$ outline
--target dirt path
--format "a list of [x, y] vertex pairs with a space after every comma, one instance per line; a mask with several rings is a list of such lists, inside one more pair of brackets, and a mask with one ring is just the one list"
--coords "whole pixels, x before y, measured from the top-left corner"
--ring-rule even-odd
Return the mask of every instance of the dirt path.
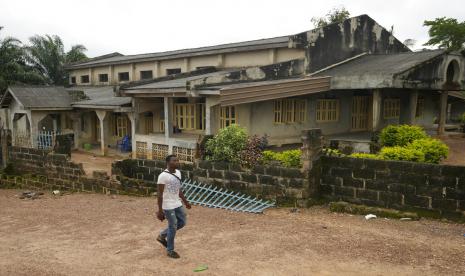
[[[276, 209], [267, 211], [264, 215], [233, 213], [221, 210], [195, 207], [188, 212], [188, 226], [179, 232], [176, 248], [183, 258], [177, 260], [167, 259], [164, 251], [154, 240], [156, 233], [164, 224], [153, 219], [154, 199], [90, 194], [74, 194], [54, 198], [48, 195], [36, 200], [22, 200], [16, 197], [18, 190], [0, 190], [0, 275], [398, 275], [465, 275], [465, 225], [427, 221], [408, 222], [381, 219], [366, 221], [363, 217], [332, 213], [320, 207], [304, 210], [299, 213], [290, 213], [288, 209]], [[195, 266], [208, 264], [209, 270], [198, 273], [191, 272]]]
[[85, 171], [87, 175], [92, 175], [92, 172], [96, 170], [106, 171], [108, 175], [111, 175], [111, 165], [114, 161], [118, 159], [118, 158], [113, 157], [99, 156], [88, 153], [76, 151], [71, 153], [71, 160], [75, 163], [82, 163]]
[[452, 136], [448, 137], [441, 137], [440, 139], [449, 146], [449, 155], [447, 159], [443, 161], [443, 164], [456, 165], [465, 166], [465, 137], [461, 136]]

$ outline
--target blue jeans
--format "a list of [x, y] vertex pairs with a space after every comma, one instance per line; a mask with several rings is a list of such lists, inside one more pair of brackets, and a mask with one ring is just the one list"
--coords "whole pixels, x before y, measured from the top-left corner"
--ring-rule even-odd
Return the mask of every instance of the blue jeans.
[[174, 241], [176, 233], [176, 231], [182, 228], [186, 225], [186, 215], [183, 207], [182, 206], [177, 208], [169, 210], [163, 210], [164, 215], [168, 222], [168, 228], [165, 229], [160, 233], [162, 237], [166, 237], [167, 241], [167, 251], [173, 251], [174, 249]]

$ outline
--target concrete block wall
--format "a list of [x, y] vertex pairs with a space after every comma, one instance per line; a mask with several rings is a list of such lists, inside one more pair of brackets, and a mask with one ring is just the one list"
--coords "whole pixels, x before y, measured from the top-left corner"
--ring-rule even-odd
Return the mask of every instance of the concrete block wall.
[[399, 209], [414, 209], [426, 212], [439, 217], [452, 217], [465, 218], [465, 167], [422, 163], [365, 159], [342, 157], [333, 157], [323, 156], [320, 160], [321, 169], [320, 190], [321, 195], [332, 200], [341, 200], [353, 203]]
[[[181, 170], [184, 179], [188, 178], [208, 184], [268, 199], [276, 200], [278, 204], [294, 204], [303, 205], [305, 200], [308, 196], [308, 192], [309, 181], [307, 176], [298, 169], [272, 166], [257, 166], [252, 169], [243, 169], [240, 165], [222, 162], [197, 161], [193, 164], [181, 164]], [[156, 184], [158, 176], [165, 167], [165, 161], [128, 159], [115, 162], [112, 168], [112, 174], [142, 180], [151, 183]]]

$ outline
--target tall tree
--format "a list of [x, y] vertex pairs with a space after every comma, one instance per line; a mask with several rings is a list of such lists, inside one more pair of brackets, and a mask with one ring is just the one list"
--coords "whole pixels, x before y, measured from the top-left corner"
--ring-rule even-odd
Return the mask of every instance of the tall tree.
[[66, 83], [66, 73], [63, 67], [65, 63], [76, 62], [87, 58], [84, 52], [87, 49], [82, 45], [76, 45], [72, 46], [71, 50], [66, 53], [64, 49], [63, 43], [60, 37], [55, 35], [51, 36], [50, 35], [40, 36], [37, 35], [30, 38], [30, 44], [27, 48], [28, 56], [28, 61], [48, 79], [49, 83], [59, 85]]
[[322, 17], [314, 17], [310, 20], [316, 28], [323, 27], [329, 24], [342, 22], [350, 17], [350, 13], [349, 12], [344, 6], [338, 8], [334, 8], [327, 13], [326, 16]]
[[426, 46], [438, 46], [439, 48], [443, 48], [453, 50], [463, 50], [465, 47], [465, 21], [459, 23], [457, 19], [451, 18], [441, 17], [443, 18], [437, 18], [434, 20], [424, 20], [424, 26], [430, 27], [428, 32], [430, 37], [429, 41], [424, 44]]
[[[17, 83], [40, 84], [45, 81], [41, 74], [27, 63], [25, 57], [24, 49], [21, 41], [12, 37], [7, 37], [3, 38], [0, 38], [0, 93], [3, 93], [9, 85]], [[0, 32], [3, 28], [0, 25]]]

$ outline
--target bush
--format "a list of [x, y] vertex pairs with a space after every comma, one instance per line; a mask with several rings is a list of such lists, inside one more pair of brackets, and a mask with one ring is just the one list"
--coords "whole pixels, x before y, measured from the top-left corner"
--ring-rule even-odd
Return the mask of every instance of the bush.
[[245, 148], [241, 153], [241, 164], [246, 167], [252, 167], [258, 164], [262, 158], [263, 156], [263, 152], [267, 145], [267, 140], [266, 136], [262, 137], [260, 137], [256, 135], [255, 135], [248, 138], [246, 147]]
[[392, 146], [394, 147], [384, 147], [381, 149], [380, 154], [379, 154], [382, 159], [391, 160], [411, 161], [416, 162], [424, 162], [425, 160], [425, 154], [420, 150], [413, 148], [397, 146]]
[[289, 150], [281, 152], [264, 151], [262, 160], [266, 163], [270, 162], [271, 161], [279, 161], [283, 166], [288, 167], [300, 167], [301, 165], [301, 151], [297, 149], [295, 150]]
[[200, 157], [203, 160], [208, 159], [208, 153], [206, 147], [207, 142], [213, 138], [215, 136], [211, 135], [207, 135], [203, 136], [201, 141], [200, 142], [198, 146]]
[[389, 125], [382, 130], [379, 137], [382, 145], [390, 147], [395, 146], [405, 146], [415, 140], [419, 139], [423, 139], [428, 137], [424, 130], [420, 126], [398, 125], [399, 126], [393, 125]]
[[244, 128], [242, 128], [236, 125], [232, 125], [220, 130], [214, 137], [206, 142], [206, 154], [208, 160], [219, 161], [223, 161], [236, 163], [240, 163], [241, 152], [246, 148], [247, 142], [247, 134]]
[[461, 121], [464, 125], [465, 123], [465, 111], [461, 116]]
[[448, 146], [441, 141], [436, 139], [430, 138], [422, 139], [413, 141], [408, 147], [409, 148], [421, 151], [424, 155], [424, 162], [431, 163], [439, 163], [443, 159], [447, 157], [449, 150]]
[[341, 151], [337, 149], [327, 148], [323, 148], [322, 151], [323, 154], [327, 156], [344, 156]]
[[377, 154], [365, 153], [352, 153], [352, 154], [348, 156], [350, 157], [357, 158], [374, 159], [381, 159], [381, 156]]

